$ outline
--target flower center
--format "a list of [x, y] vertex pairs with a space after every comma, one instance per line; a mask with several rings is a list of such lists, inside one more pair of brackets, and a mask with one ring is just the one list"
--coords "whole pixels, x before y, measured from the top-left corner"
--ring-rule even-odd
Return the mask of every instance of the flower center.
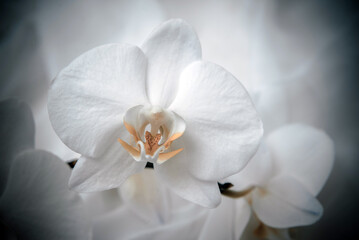
[[146, 139], [145, 146], [146, 154], [153, 155], [155, 151], [159, 148], [160, 145], [158, 144], [162, 137], [162, 135], [160, 134], [156, 134], [155, 138], [150, 132], [146, 131], [145, 138]]
[[161, 108], [157, 106], [144, 106], [140, 105], [129, 109], [124, 116], [124, 125], [134, 140], [135, 144], [131, 145], [119, 138], [118, 140], [125, 149], [137, 161], [143, 161], [161, 164], [162, 163], [173, 157], [183, 150], [183, 148], [172, 151], [169, 150], [171, 143], [180, 137], [183, 133], [185, 129], [185, 123], [183, 119], [173, 112]]

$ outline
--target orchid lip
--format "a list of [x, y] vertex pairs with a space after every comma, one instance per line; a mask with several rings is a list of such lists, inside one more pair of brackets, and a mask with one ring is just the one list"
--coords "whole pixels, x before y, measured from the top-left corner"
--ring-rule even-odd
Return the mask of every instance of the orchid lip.
[[119, 138], [118, 140], [126, 151], [138, 162], [143, 161], [161, 164], [173, 157], [183, 150], [183, 148], [171, 151], [170, 148], [173, 141], [174, 141], [183, 135], [185, 128], [185, 123], [183, 119], [173, 112], [164, 109], [158, 106], [147, 106], [139, 105], [127, 110], [123, 123], [128, 132], [131, 134], [135, 144], [131, 145]]

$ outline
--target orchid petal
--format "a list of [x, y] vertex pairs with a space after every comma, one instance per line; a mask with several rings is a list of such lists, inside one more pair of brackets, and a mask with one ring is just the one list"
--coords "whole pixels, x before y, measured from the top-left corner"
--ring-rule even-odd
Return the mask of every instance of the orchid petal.
[[202, 211], [198, 214], [194, 215], [193, 214], [185, 217], [179, 218], [174, 221], [164, 225], [160, 225], [155, 227], [149, 228], [146, 231], [140, 232], [136, 230], [128, 240], [146, 240], [150, 239], [163, 240], [167, 240], [169, 239], [174, 240], [193, 239], [197, 239], [201, 229], [204, 219], [206, 215]]
[[244, 230], [240, 239], [241, 240], [293, 240], [289, 233], [289, 229], [287, 228], [274, 228], [266, 225], [258, 219], [258, 217], [254, 214], [252, 214], [249, 220], [245, 230]]
[[219, 66], [212, 63], [199, 61], [188, 66], [182, 73], [179, 85], [178, 94], [169, 109], [180, 115], [186, 121], [186, 131], [182, 137], [185, 143], [185, 149], [187, 150], [188, 166], [193, 175], [203, 180], [217, 181], [240, 171], [247, 163], [256, 151], [263, 132], [262, 123], [247, 92], [238, 80], [225, 70]]
[[[160, 165], [156, 164], [154, 166], [155, 171], [157, 172], [160, 179], [174, 192], [181, 197], [187, 200], [195, 203], [205, 207], [212, 208], [216, 207], [221, 201], [221, 197], [218, 186], [216, 182], [205, 181], [199, 180], [192, 176], [188, 168], [188, 166], [190, 159], [186, 156], [187, 152], [185, 148], [184, 150], [169, 160]], [[177, 149], [181, 147], [183, 142], [179, 139], [172, 144], [173, 149]]]
[[198, 39], [192, 27], [182, 20], [180, 19], [173, 19], [162, 24], [153, 31], [141, 47], [148, 59], [147, 92], [150, 102], [154, 105], [159, 105], [163, 107], [168, 107], [176, 95], [179, 78], [182, 71], [186, 66], [194, 61], [201, 59], [201, 47]]
[[161, 186], [161, 184], [156, 177], [154, 171], [151, 169], [147, 169], [137, 174], [133, 175], [125, 181], [122, 185], [120, 189], [121, 195], [124, 200], [125, 204], [133, 210], [138, 216], [142, 218], [146, 221], [151, 223], [158, 224], [162, 223], [168, 220], [169, 216], [169, 206], [167, 194], [166, 190]]
[[269, 135], [266, 142], [272, 153], [273, 158], [280, 172], [291, 175], [303, 184], [314, 196], [317, 195], [322, 188], [330, 173], [334, 162], [334, 145], [331, 139], [322, 131], [306, 125], [297, 124], [293, 124], [282, 127]]
[[189, 204], [187, 203], [187, 207], [182, 209], [176, 209], [177, 211], [172, 212], [173, 214], [171, 220], [160, 225], [148, 228], [143, 231], [134, 231], [134, 232], [129, 239], [134, 240], [145, 240], [149, 239], [164, 240], [171, 239], [175, 240], [190, 239], [198, 239], [199, 234], [202, 229], [203, 223], [207, 215], [207, 211], [203, 208], [199, 208], [193, 204]]
[[134, 139], [135, 143], [136, 142], [142, 137], [138, 134], [139, 130], [144, 123], [144, 119], [142, 119], [139, 117], [139, 113], [143, 107], [142, 105], [138, 105], [127, 110], [124, 116], [123, 121], [127, 131], [131, 134]]
[[52, 154], [38, 150], [29, 150], [18, 155], [12, 166], [9, 176], [9, 181], [0, 202], [0, 209], [2, 220], [6, 222], [15, 232], [19, 239], [90, 239], [91, 231], [91, 223], [87, 221], [86, 210], [80, 197], [75, 193], [68, 190], [67, 182], [71, 171], [69, 167], [61, 160]]
[[147, 222], [142, 218], [140, 218], [136, 213], [135, 215], [132, 208], [128, 208], [126, 204], [114, 211], [109, 212], [109, 213], [94, 220], [93, 235], [93, 240], [107, 240], [122, 239], [126, 240], [129, 239], [129, 236], [136, 232], [140, 231], [138, 230], [144, 231], [149, 228], [154, 226]]
[[252, 214], [252, 211], [249, 205], [246, 200], [242, 199], [242, 200], [237, 199], [236, 201], [235, 199], [235, 218], [234, 222], [235, 226], [234, 232], [235, 236], [234, 239], [240, 239], [240, 238], [245, 230]]
[[269, 226], [277, 228], [285, 228], [297, 226], [301, 226], [313, 224], [315, 222], [321, 217], [323, 210], [322, 206], [318, 201], [300, 182], [289, 176], [282, 175], [272, 179], [268, 184], [268, 186], [264, 189], [255, 189], [253, 193], [253, 208], [259, 219], [264, 223]]
[[0, 197], [5, 187], [11, 164], [17, 154], [23, 151], [34, 147], [34, 122], [31, 111], [28, 105], [20, 101], [13, 99], [2, 101], [0, 103], [0, 116], [1, 114], [0, 131], [1, 135], [0, 152], [1, 159], [0, 164]]
[[202, 229], [200, 237], [198, 239], [202, 240], [213, 239], [239, 239], [249, 220], [251, 212], [251, 210], [247, 202], [243, 199], [234, 200], [229, 198], [223, 197], [221, 204], [217, 208], [209, 210], [209, 213], [207, 218]]
[[50, 89], [48, 107], [50, 119], [55, 131], [66, 145], [85, 156], [95, 158], [101, 156], [113, 141], [117, 140], [116, 133], [121, 125], [122, 119], [124, 114], [127, 109], [135, 105], [144, 104], [147, 100], [145, 89], [146, 59], [141, 50], [135, 46], [115, 44], [111, 44], [98, 47], [87, 52], [76, 59], [57, 76]]
[[192, 204], [189, 206], [187, 201], [188, 208], [174, 212], [173, 217], [167, 222], [163, 222], [160, 224], [151, 224], [141, 218], [136, 214], [133, 213], [132, 208], [127, 208], [126, 205], [119, 209], [99, 219], [96, 219], [94, 226], [94, 239], [104, 240], [121, 239], [142, 240], [153, 239], [159, 240], [166, 239], [197, 239], [207, 212], [202, 208], [198, 208]]
[[80, 195], [84, 202], [87, 208], [88, 212], [88, 213], [92, 219], [97, 218], [106, 214], [109, 212], [113, 211], [123, 205], [123, 202], [117, 188], [113, 188], [108, 190], [95, 192], [85, 193], [80, 193]]
[[80, 192], [87, 192], [100, 191], [118, 187], [130, 176], [144, 169], [146, 162], [136, 162], [122, 147], [116, 140], [106, 152], [104, 155], [98, 158], [90, 158], [83, 156], [79, 159], [74, 168], [70, 179], [69, 186], [74, 190]]
[[260, 146], [257, 152], [254, 156], [248, 163], [243, 170], [236, 174], [226, 178], [225, 182], [229, 182], [234, 185], [232, 190], [242, 191], [251, 187], [256, 186], [261, 186], [266, 185], [268, 181], [272, 176], [274, 171], [273, 166], [273, 162], [271, 158], [271, 155], [264, 141], [262, 141]]

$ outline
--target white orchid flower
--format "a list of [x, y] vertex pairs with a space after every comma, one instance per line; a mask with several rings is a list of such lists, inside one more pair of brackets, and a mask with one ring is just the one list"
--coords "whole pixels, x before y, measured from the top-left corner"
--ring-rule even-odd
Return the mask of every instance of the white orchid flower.
[[256, 151], [262, 134], [262, 123], [246, 91], [239, 81], [224, 69], [218, 65], [201, 60], [201, 48], [198, 38], [190, 26], [182, 20], [170, 20], [157, 27], [140, 48], [135, 46], [122, 44], [111, 44], [98, 47], [85, 53], [76, 59], [57, 76], [50, 89], [48, 107], [51, 122], [57, 134], [68, 147], [82, 155], [75, 167], [70, 179], [70, 187], [81, 192], [98, 191], [117, 187], [130, 176], [144, 169], [147, 162], [154, 163], [154, 169], [162, 181], [181, 197], [206, 207], [213, 207], [219, 204], [220, 198], [217, 181], [240, 171]]
[[[333, 161], [333, 150], [331, 140], [323, 132], [308, 126], [296, 124], [297, 125], [288, 125], [270, 134], [256, 155], [240, 173], [229, 178], [242, 196], [240, 199], [223, 198], [221, 205], [214, 209], [205, 209], [191, 208], [190, 202], [186, 206], [173, 202], [176, 198], [169, 198], [170, 194], [162, 194], [161, 182], [157, 181], [152, 171], [148, 170], [128, 179], [121, 188], [126, 203], [120, 208], [103, 217], [96, 222], [94, 229], [95, 239], [113, 239], [115, 235], [125, 239], [166, 239], [170, 238], [179, 239], [256, 239], [291, 239], [291, 230], [286, 228], [310, 224], [321, 216], [322, 210], [314, 196], [299, 190], [306, 188], [320, 190], [330, 172]], [[176, 214], [173, 218], [173, 211], [183, 214], [187, 209], [191, 209], [189, 216], [179, 221]], [[267, 205], [258, 210], [253, 204], [268, 201]], [[281, 179], [283, 175], [288, 177], [281, 184], [272, 179]], [[190, 235], [176, 234], [172, 233], [182, 231]], [[300, 183], [296, 185], [288, 185], [296, 180]], [[308, 198], [306, 202], [294, 201]], [[132, 219], [124, 223], [121, 219]], [[257, 191], [266, 195], [256, 195]], [[184, 231], [184, 229], [191, 229], [191, 231]], [[283, 222], [278, 224], [278, 219]], [[283, 191], [275, 191], [279, 188]], [[251, 208], [252, 204], [253, 214]]]
[[33, 149], [34, 143], [34, 123], [30, 109], [25, 103], [13, 99], [0, 102], [1, 123], [0, 128], [3, 140], [0, 145], [0, 154], [2, 158], [0, 162], [0, 230], [2, 238], [7, 239], [91, 239], [91, 225], [87, 217], [85, 208], [81, 199], [78, 194], [69, 190], [66, 183], [70, 176], [71, 169], [61, 160], [48, 152]]
[[332, 141], [324, 132], [309, 126], [300, 124], [292, 124], [284, 126], [269, 134], [254, 157], [244, 169], [239, 173], [227, 179], [239, 190], [246, 194], [245, 198], [252, 207], [253, 212], [260, 222], [273, 228], [286, 228], [313, 224], [322, 216], [323, 208], [315, 196], [320, 192], [330, 173], [334, 162], [334, 146]]

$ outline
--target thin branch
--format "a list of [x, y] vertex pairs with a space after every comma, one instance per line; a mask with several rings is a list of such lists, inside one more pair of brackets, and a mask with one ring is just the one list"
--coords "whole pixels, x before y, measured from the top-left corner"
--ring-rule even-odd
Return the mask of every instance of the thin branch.
[[68, 166], [72, 169], [74, 168], [78, 160], [79, 159], [75, 159], [71, 160], [67, 162]]
[[230, 183], [223, 183], [225, 184], [218, 183], [219, 188], [222, 195], [233, 198], [239, 198], [243, 197], [252, 191], [254, 188], [253, 186], [246, 189], [242, 191], [235, 191], [228, 189], [234, 186]]

